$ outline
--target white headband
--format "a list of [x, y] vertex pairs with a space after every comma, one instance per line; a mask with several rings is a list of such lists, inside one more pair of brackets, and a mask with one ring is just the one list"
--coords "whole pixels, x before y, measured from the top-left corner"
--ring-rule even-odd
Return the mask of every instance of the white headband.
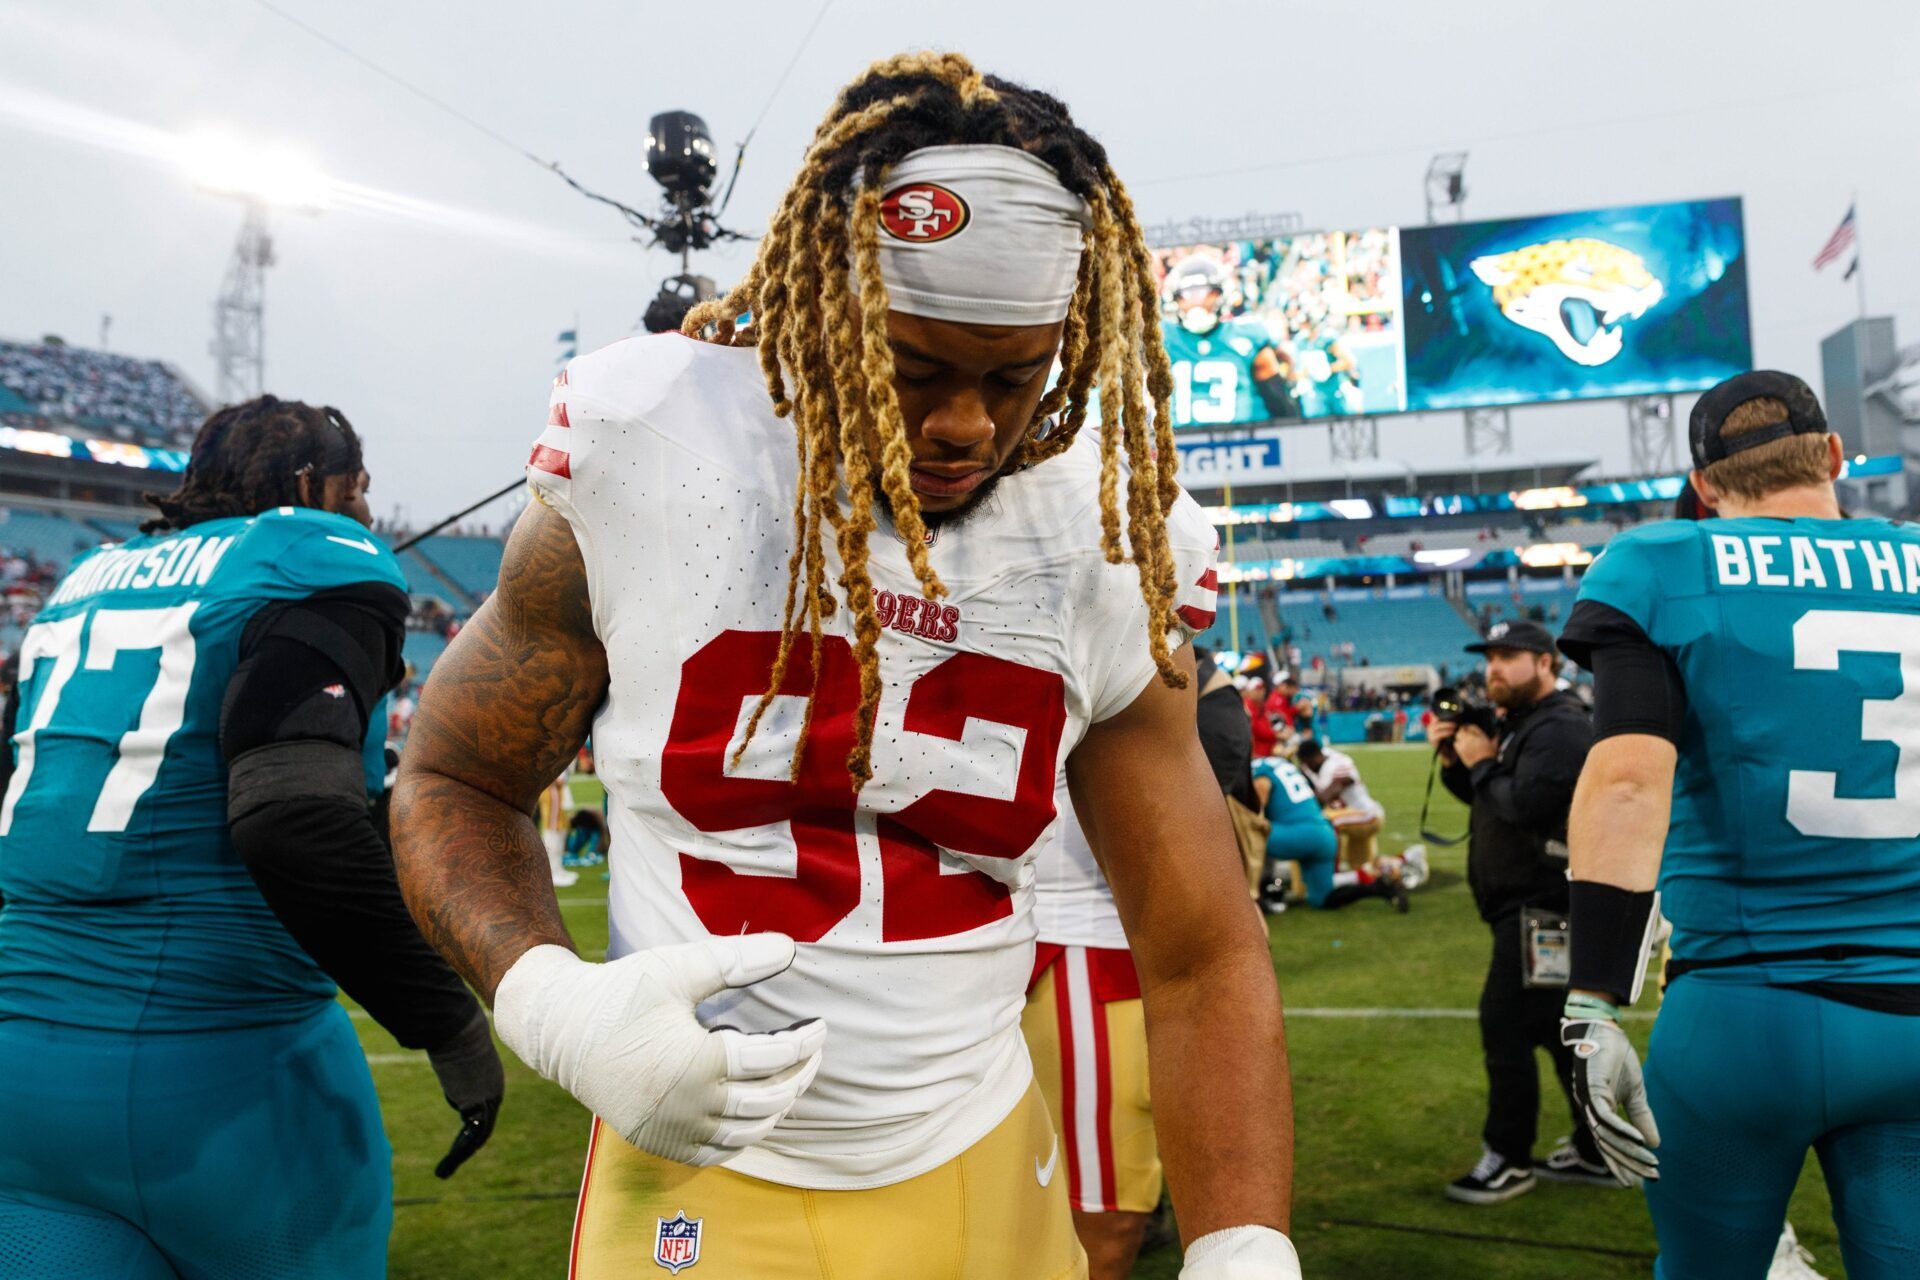
[[912, 151], [888, 170], [880, 217], [879, 262], [891, 309], [930, 319], [1011, 326], [1052, 323], [1065, 319], [1075, 287], [1084, 235], [1092, 226], [1087, 203], [1066, 189], [1050, 165], [1023, 150], [997, 145], [948, 145]]

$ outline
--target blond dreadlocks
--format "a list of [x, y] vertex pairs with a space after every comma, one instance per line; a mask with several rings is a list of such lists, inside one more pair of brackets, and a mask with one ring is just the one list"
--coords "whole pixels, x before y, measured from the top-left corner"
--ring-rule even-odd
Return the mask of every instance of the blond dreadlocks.
[[[1102, 545], [1109, 563], [1124, 563], [1130, 550], [1149, 611], [1150, 653], [1168, 686], [1185, 686], [1169, 647], [1179, 586], [1163, 520], [1178, 495], [1170, 415], [1171, 369], [1160, 338], [1157, 289], [1134, 208], [1099, 144], [1073, 124], [1063, 103], [1044, 93], [982, 74], [958, 54], [908, 54], [877, 62], [843, 91], [819, 129], [744, 281], [723, 298], [693, 308], [682, 332], [722, 344], [756, 346], [776, 415], [794, 419], [800, 479], [781, 640], [768, 685], [747, 725], [748, 742], [785, 678], [797, 635], [807, 632], [817, 695], [824, 619], [836, 606], [826, 582], [824, 540], [831, 529], [843, 568], [838, 583], [852, 617], [861, 695], [848, 767], [856, 791], [871, 777], [871, 736], [881, 690], [876, 649], [880, 633], [868, 563], [876, 478], [924, 595], [940, 599], [946, 590], [929, 565], [920, 508], [910, 483], [911, 449], [896, 390], [877, 237], [885, 171], [910, 152], [935, 145], [996, 144], [1020, 148], [1042, 159], [1091, 208], [1092, 222], [1064, 329], [1061, 377], [1040, 404], [1014, 465], [1034, 465], [1068, 450], [1097, 395], [1100, 415]], [[1125, 542], [1119, 515], [1120, 451], [1128, 458]], [[807, 738], [804, 728], [792, 762], [797, 777]], [[860, 282], [857, 302], [845, 268], [849, 261]], [[749, 311], [751, 328], [736, 329], [736, 318]]]

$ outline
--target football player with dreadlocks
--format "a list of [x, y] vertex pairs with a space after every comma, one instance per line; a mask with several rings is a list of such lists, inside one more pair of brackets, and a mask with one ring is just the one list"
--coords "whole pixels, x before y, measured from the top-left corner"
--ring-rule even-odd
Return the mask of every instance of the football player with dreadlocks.
[[[594, 1278], [699, 1263], [711, 1277], [862, 1279], [916, 1274], [1010, 1280], [1084, 1276], [1050, 1121], [1019, 1033], [1033, 956], [1032, 860], [1055, 819], [1054, 779], [1061, 767], [1111, 882], [1146, 1002], [1162, 1156], [1187, 1241], [1188, 1280], [1298, 1276], [1287, 1236], [1292, 1120], [1279, 1003], [1263, 925], [1247, 895], [1229, 822], [1195, 730], [1191, 626], [1213, 608], [1212, 528], [1177, 484], [1157, 291], [1133, 207], [1102, 150], [1050, 96], [980, 73], [958, 55], [907, 55], [877, 63], [839, 94], [739, 288], [689, 315], [685, 334], [632, 339], [572, 363], [558, 381], [528, 475], [537, 498], [511, 536], [498, 590], [444, 655], [422, 700], [395, 799], [402, 887], [429, 937], [493, 1000], [499, 1033], [523, 1059], [596, 1112], [573, 1245], [573, 1275]], [[611, 797], [610, 961], [592, 964], [573, 953], [529, 809], [590, 730]]]
[[133, 539], [79, 557], [22, 641], [15, 764], [0, 818], [0, 1268], [10, 1280], [152, 1280], [231, 1275], [268, 1280], [374, 1280], [384, 1276], [392, 1203], [390, 1155], [371, 1076], [336, 983], [406, 1046], [424, 1049], [462, 1125], [439, 1171], [445, 1178], [491, 1133], [505, 1081], [483, 1009], [410, 920], [367, 798], [385, 776], [383, 695], [399, 680], [408, 594], [395, 556], [372, 538], [359, 438], [339, 411], [265, 397], [214, 413], [198, 432], [183, 481]]
[[1226, 317], [1228, 274], [1222, 262], [1198, 253], [1182, 260], [1169, 271], [1162, 290], [1176, 319], [1162, 329], [1174, 380], [1174, 419], [1182, 425], [1202, 426], [1301, 417], [1301, 411], [1289, 384], [1294, 375], [1285, 354], [1262, 321], [1248, 316]]

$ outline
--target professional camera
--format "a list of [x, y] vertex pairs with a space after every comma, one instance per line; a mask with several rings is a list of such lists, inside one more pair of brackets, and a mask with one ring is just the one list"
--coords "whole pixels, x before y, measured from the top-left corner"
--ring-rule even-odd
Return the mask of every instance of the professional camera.
[[[1453, 685], [1436, 689], [1429, 699], [1436, 721], [1457, 726], [1471, 725], [1481, 729], [1490, 739], [1498, 736], [1496, 707], [1484, 694], [1466, 685]], [[1464, 831], [1458, 836], [1445, 836], [1431, 829], [1428, 823], [1433, 789], [1442, 760], [1440, 752], [1436, 751], [1432, 758], [1420, 818], [1419, 830], [1425, 839], [1442, 847], [1449, 847], [1461, 843], [1468, 834]]]
[[1468, 686], [1456, 685], [1439, 688], [1431, 696], [1431, 706], [1437, 720], [1459, 726], [1472, 725], [1480, 729], [1490, 738], [1498, 736], [1496, 707], [1485, 695]]

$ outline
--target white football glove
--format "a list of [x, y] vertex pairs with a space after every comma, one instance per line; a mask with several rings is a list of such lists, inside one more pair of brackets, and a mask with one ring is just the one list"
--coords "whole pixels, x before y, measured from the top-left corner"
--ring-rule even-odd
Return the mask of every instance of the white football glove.
[[1607, 1166], [1625, 1185], [1640, 1186], [1644, 1180], [1658, 1180], [1658, 1159], [1653, 1150], [1661, 1141], [1646, 1094], [1639, 1057], [1628, 1038], [1616, 1022], [1603, 1018], [1567, 1019], [1562, 1021], [1561, 1042], [1573, 1050], [1572, 1088]]
[[1186, 1250], [1179, 1280], [1300, 1280], [1301, 1272], [1297, 1254], [1286, 1235], [1269, 1227], [1249, 1225], [1215, 1231], [1194, 1241]]
[[729, 1028], [709, 1030], [696, 1019], [695, 1006], [726, 988], [745, 986], [783, 972], [794, 961], [795, 943], [783, 934], [761, 933], [644, 950], [604, 964], [586, 962], [558, 944], [537, 945], [519, 958], [499, 983], [495, 997], [495, 1025], [501, 1039], [529, 1066], [567, 1090], [634, 1146], [676, 1163], [705, 1166], [723, 1162], [763, 1140], [815, 1078], [826, 1036], [826, 1024], [816, 1018], [779, 1031], [752, 1034]]

